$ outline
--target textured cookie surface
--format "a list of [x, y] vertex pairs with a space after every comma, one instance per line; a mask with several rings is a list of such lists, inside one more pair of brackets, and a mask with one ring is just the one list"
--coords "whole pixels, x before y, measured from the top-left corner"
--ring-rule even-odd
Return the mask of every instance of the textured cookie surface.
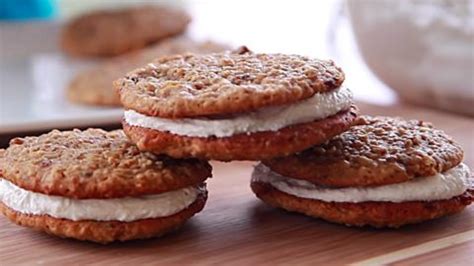
[[79, 56], [115, 56], [123, 53], [141, 48], [167, 37], [176, 35], [184, 32], [191, 18], [184, 12], [161, 6], [143, 6], [111, 11], [99, 11], [81, 16], [75, 19], [66, 25], [62, 33], [61, 40], [61, 44], [64, 51], [70, 55]]
[[135, 239], [142, 239], [160, 236], [176, 229], [184, 223], [196, 213], [200, 212], [204, 207], [207, 197], [207, 193], [203, 192], [198, 197], [189, 207], [171, 216], [151, 219], [146, 219], [130, 222], [108, 221], [93, 221], [89, 220], [83, 221], [73, 221], [65, 219], [60, 219], [45, 215], [26, 215], [9, 208], [0, 202], [0, 212], [13, 222], [19, 225], [32, 228], [41, 231], [60, 237], [91, 241], [105, 244], [115, 241], [123, 241]]
[[145, 49], [126, 54], [109, 60], [105, 63], [97, 67], [80, 72], [70, 83], [67, 92], [68, 99], [74, 102], [83, 104], [120, 106], [121, 104], [117, 93], [113, 86], [113, 82], [127, 73], [127, 72], [146, 64], [157, 57], [165, 55], [181, 54], [186, 52], [205, 53], [219, 52], [228, 49], [226, 46], [212, 42], [196, 42], [189, 39], [181, 38], [171, 38], [165, 40]]
[[123, 123], [124, 131], [132, 141], [143, 151], [150, 151], [158, 154], [162, 153], [175, 158], [193, 158], [210, 159], [223, 161], [240, 160], [260, 160], [280, 156], [288, 155], [307, 148], [315, 144], [324, 142], [336, 135], [349, 129], [357, 117], [357, 111], [354, 106], [350, 110], [341, 112], [325, 119], [286, 127], [277, 131], [267, 131], [248, 134], [243, 133], [229, 137], [218, 138], [214, 137], [193, 137], [181, 136], [166, 132], [145, 128], [128, 125], [124, 120]]
[[187, 55], [163, 57], [144, 67], [129, 73], [126, 77], [116, 81], [115, 85], [119, 92], [122, 103], [126, 109], [132, 109], [146, 115], [170, 118], [191, 117], [228, 114], [253, 111], [263, 107], [287, 104], [308, 98], [316, 93], [329, 91], [340, 86], [344, 79], [344, 73], [331, 61], [318, 60], [296, 55], [272, 54], [254, 54], [243, 48], [240, 52], [203, 55]]
[[184, 160], [175, 160], [165, 156], [158, 156], [148, 153], [140, 152], [126, 137], [122, 131], [107, 132], [99, 129], [90, 129], [83, 131], [77, 130], [60, 132], [56, 130], [38, 137], [17, 138], [12, 140], [9, 147], [0, 154], [0, 170], [4, 178], [24, 189], [44, 194], [57, 195], [73, 198], [109, 198], [155, 194], [193, 185], [203, 182], [206, 178], [211, 176], [211, 167], [207, 162], [194, 159]]
[[414, 178], [430, 176], [443, 172], [461, 163], [463, 156], [463, 151], [461, 147], [442, 131], [434, 128], [428, 123], [414, 120], [406, 121], [399, 118], [379, 117], [366, 117], [358, 121], [359, 125], [323, 144], [288, 157], [270, 159], [262, 162], [274, 171], [284, 176], [300, 179], [304, 179], [319, 185], [338, 187], [365, 186], [372, 186], [403, 182]]
[[324, 219], [331, 222], [343, 224], [350, 226], [358, 226], [389, 227], [396, 228], [403, 225], [417, 223], [438, 218], [460, 212], [474, 200], [474, 190], [469, 190], [459, 196], [447, 200], [427, 201], [416, 201], [399, 203], [385, 202], [342, 203], [334, 202], [327, 202], [316, 200], [296, 197], [278, 190], [268, 184], [259, 182], [252, 182], [251, 187], [255, 194], [263, 201], [275, 207], [282, 208], [289, 211], [301, 213], [312, 217]]

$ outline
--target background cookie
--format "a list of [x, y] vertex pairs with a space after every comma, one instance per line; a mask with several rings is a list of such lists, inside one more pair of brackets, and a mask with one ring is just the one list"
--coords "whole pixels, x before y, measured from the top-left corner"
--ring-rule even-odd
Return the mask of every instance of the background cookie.
[[123, 53], [141, 48], [158, 41], [166, 37], [173, 36], [184, 32], [191, 19], [185, 12], [162, 6], [143, 6], [141, 7], [132, 7], [125, 9], [110, 11], [99, 11], [81, 16], [68, 23], [64, 28], [61, 38], [61, 45], [63, 50], [67, 53], [74, 56], [115, 56]]
[[120, 106], [121, 104], [117, 93], [112, 85], [114, 81], [132, 70], [148, 63], [157, 57], [165, 55], [181, 54], [186, 52], [205, 53], [218, 52], [226, 49], [229, 47], [213, 42], [196, 42], [191, 39], [181, 38], [169, 38], [150, 47], [115, 58], [111, 59], [105, 63], [97, 67], [85, 71], [78, 74], [70, 83], [67, 90], [67, 96], [70, 101], [83, 104]]
[[276, 158], [263, 161], [263, 163], [277, 173], [294, 178], [306, 180], [319, 185], [337, 187], [366, 186], [373, 186], [403, 182], [414, 178], [430, 176], [443, 172], [461, 163], [463, 156], [463, 151], [459, 145], [442, 131], [434, 128], [431, 124], [421, 121], [414, 120], [408, 121], [398, 118], [365, 116], [358, 121], [358, 125], [325, 143], [311, 148], [300, 153], [282, 158]]

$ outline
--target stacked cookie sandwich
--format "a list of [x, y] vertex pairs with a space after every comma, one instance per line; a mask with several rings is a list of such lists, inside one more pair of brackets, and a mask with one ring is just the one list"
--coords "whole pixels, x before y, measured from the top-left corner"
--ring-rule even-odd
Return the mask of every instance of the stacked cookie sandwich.
[[90, 129], [83, 131], [77, 130], [60, 132], [56, 130], [38, 137], [17, 138], [12, 140], [7, 150], [0, 150], [0, 211], [13, 222], [58, 236], [104, 243], [145, 238], [161, 235], [178, 227], [203, 208], [207, 198], [207, 193], [204, 182], [211, 174], [211, 167], [207, 162], [194, 159], [178, 160], [163, 156], [140, 152], [125, 136], [122, 131], [107, 132], [99, 129]]
[[353, 105], [351, 90], [343, 86], [344, 74], [332, 61], [326, 61], [295, 55], [273, 54], [254, 54], [244, 47], [234, 53], [220, 53], [205, 55], [196, 55], [192, 54], [162, 57], [142, 68], [137, 69], [115, 83], [125, 110], [123, 122], [123, 127], [130, 140], [142, 150], [179, 158], [191, 157], [226, 161], [237, 160], [258, 160], [291, 154], [321, 143], [349, 129], [356, 118], [356, 109]]
[[462, 163], [463, 153], [461, 147], [442, 131], [434, 128], [429, 124], [419, 121], [405, 121], [399, 118], [379, 117], [363, 117], [357, 126], [325, 143], [290, 156], [265, 160], [253, 170], [251, 186], [257, 197], [271, 205], [333, 222], [356, 226], [370, 225], [376, 227], [397, 227], [407, 224], [420, 222], [459, 212], [474, 201], [470, 169]]

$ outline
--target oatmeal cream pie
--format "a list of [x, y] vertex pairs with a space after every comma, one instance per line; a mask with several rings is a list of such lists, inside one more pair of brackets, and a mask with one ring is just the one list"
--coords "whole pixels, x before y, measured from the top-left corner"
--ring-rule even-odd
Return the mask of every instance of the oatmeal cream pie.
[[67, 91], [67, 97], [70, 101], [81, 104], [119, 106], [121, 105], [119, 97], [112, 85], [113, 81], [123, 76], [129, 71], [146, 64], [159, 56], [186, 53], [184, 52], [204, 53], [221, 52], [229, 48], [221, 44], [209, 41], [205, 42], [198, 42], [186, 38], [178, 37], [176, 38], [169, 38], [149, 47], [113, 58], [96, 67], [91, 68], [79, 73], [69, 84]]
[[80, 16], [65, 25], [61, 37], [61, 48], [69, 55], [80, 57], [105, 57], [116, 56], [124, 53], [142, 48], [159, 41], [165, 38], [178, 35], [184, 32], [191, 20], [189, 15], [183, 11], [164, 6], [149, 5], [147, 6], [131, 7], [114, 10], [101, 11], [97, 11]]
[[253, 54], [243, 47], [239, 51], [201, 55], [190, 54], [175, 56], [162, 57], [142, 68], [137, 69], [115, 83], [125, 110], [123, 124], [125, 133], [140, 149], [179, 158], [193, 157], [226, 161], [233, 160], [257, 160], [286, 155], [303, 150], [315, 144], [321, 143], [349, 129], [356, 117], [356, 110], [353, 105], [352, 94], [349, 89], [343, 86], [344, 74], [332, 61], [319, 60], [297, 55], [273, 54]]
[[251, 185], [252, 189], [261, 200], [273, 206], [338, 223], [354, 226], [397, 227], [407, 224], [416, 223], [460, 212], [473, 201], [472, 179], [470, 169], [462, 163], [463, 149], [443, 132], [422, 121], [406, 121], [399, 118], [379, 117], [363, 117], [357, 126], [325, 143], [290, 156], [265, 160], [253, 170]]
[[0, 150], [0, 211], [9, 219], [15, 223], [61, 237], [65, 237], [104, 243], [146, 238], [161, 235], [178, 227], [204, 207], [207, 195], [204, 181], [211, 176], [211, 167], [207, 162], [194, 159], [178, 160], [139, 151], [134, 145], [130, 143], [122, 131], [107, 132], [99, 129], [90, 129], [83, 131], [77, 130], [60, 132], [56, 130], [38, 137], [14, 138], [6, 150]]

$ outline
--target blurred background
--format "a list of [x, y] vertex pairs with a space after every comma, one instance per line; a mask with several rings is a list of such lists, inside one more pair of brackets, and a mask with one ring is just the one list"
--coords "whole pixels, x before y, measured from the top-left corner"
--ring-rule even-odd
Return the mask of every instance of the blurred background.
[[[197, 0], [164, 1], [34, 0], [0, 0], [0, 135], [15, 134], [60, 128], [96, 126], [111, 127], [118, 126], [122, 112], [111, 93], [111, 80], [163, 54], [182, 52], [193, 42], [192, 50], [199, 49], [196, 45], [211, 44], [230, 49], [245, 45], [255, 52], [292, 53], [333, 60], [342, 67], [346, 75], [346, 85], [353, 90], [357, 101], [382, 106], [406, 106], [415, 105], [463, 116], [474, 117], [474, 10], [474, 0], [417, 0], [409, 1], [385, 0], [261, 1], [241, 0], [237, 1]], [[134, 36], [131, 32], [150, 32], [162, 30], [164, 26], [182, 19], [182, 13], [169, 13], [161, 18], [147, 18], [157, 22], [143, 25], [133, 22], [133, 30], [120, 28], [121, 23], [109, 21], [140, 20], [140, 14], [121, 19], [117, 12], [154, 5], [168, 7], [172, 10], [187, 13], [191, 20], [183, 29], [163, 38], [150, 40], [140, 46], [106, 55], [74, 53], [70, 47], [86, 48], [83, 39], [114, 34], [114, 38], [102, 38], [101, 43], [106, 46]], [[91, 19], [93, 14], [104, 14], [108, 14], [106, 19]], [[71, 32], [82, 38], [71, 42]], [[85, 26], [70, 26], [80, 19]], [[180, 39], [178, 45], [172, 39]]]

